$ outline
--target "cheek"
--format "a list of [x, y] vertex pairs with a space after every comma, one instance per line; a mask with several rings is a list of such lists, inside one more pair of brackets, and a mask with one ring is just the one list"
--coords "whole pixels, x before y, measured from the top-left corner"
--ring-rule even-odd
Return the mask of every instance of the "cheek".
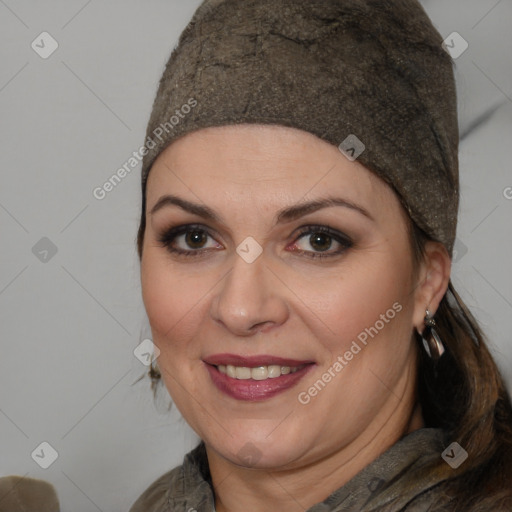
[[334, 332], [343, 333], [337, 339], [333, 338], [332, 352], [336, 356], [343, 355], [345, 359], [350, 361], [345, 369], [344, 385], [352, 389], [355, 397], [364, 395], [378, 399], [380, 392], [386, 389], [383, 382], [391, 388], [412, 358], [411, 348], [412, 316], [414, 309], [413, 295], [411, 292], [410, 267], [405, 259], [400, 259], [397, 254], [390, 253], [373, 259], [371, 264], [366, 265], [362, 260], [358, 269], [346, 274], [339, 282], [338, 290], [333, 290], [330, 298], [332, 309], [328, 318]]
[[[332, 410], [333, 404], [338, 408], [352, 411], [352, 421], [349, 425], [342, 422], [348, 436], [356, 435], [357, 429], [368, 422], [398, 386], [410, 363], [414, 361], [413, 346], [410, 342], [413, 306], [407, 262], [398, 260], [392, 255], [382, 255], [367, 265], [362, 259], [358, 263], [340, 267], [338, 272], [331, 274], [330, 278], [322, 278], [309, 282], [309, 297], [304, 287], [301, 294], [309, 299], [302, 309], [303, 323], [308, 322], [316, 340], [320, 341], [325, 354], [319, 372], [303, 383], [300, 389], [312, 397], [310, 405], [315, 411], [304, 420], [314, 428], [318, 418]], [[327, 429], [336, 437], [340, 428], [339, 422], [329, 420]], [[324, 374], [330, 382], [322, 391], [317, 393], [317, 382]], [[330, 376], [325, 374], [330, 369]]]
[[177, 332], [181, 331], [201, 309], [201, 301], [205, 296], [209, 288], [204, 275], [200, 278], [186, 277], [174, 269], [168, 259], [158, 251], [148, 250], [144, 256], [141, 266], [141, 280], [143, 301], [156, 343], [160, 345], [160, 350], [165, 349], [163, 341], [183, 339], [183, 332], [177, 337]]
[[191, 407], [190, 396], [200, 396], [200, 390], [194, 376], [198, 362], [197, 353], [198, 349], [193, 342], [198, 328], [201, 324], [201, 316], [205, 314], [203, 299], [211, 287], [207, 285], [207, 279], [199, 279], [185, 278], [171, 266], [167, 257], [158, 251], [149, 249], [144, 255], [141, 265], [141, 279], [143, 300], [153, 336], [153, 341], [161, 352], [157, 361], [165, 385], [178, 409], [188, 415]]
[[344, 352], [358, 336], [364, 341], [365, 333], [369, 338], [368, 329], [375, 335], [375, 325], [379, 334], [397, 334], [403, 326], [408, 314], [412, 298], [408, 262], [398, 259], [396, 255], [381, 253], [354, 259], [346, 265], [340, 265], [339, 269], [307, 281], [301, 280], [305, 287], [297, 294], [305, 299], [304, 315], [315, 316], [321, 319], [333, 352]]

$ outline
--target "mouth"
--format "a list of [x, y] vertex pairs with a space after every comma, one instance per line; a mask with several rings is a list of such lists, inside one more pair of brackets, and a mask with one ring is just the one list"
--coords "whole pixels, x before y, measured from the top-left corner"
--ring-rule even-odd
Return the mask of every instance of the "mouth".
[[246, 380], [250, 379], [259, 381], [276, 378], [285, 375], [296, 372], [305, 367], [307, 365], [303, 364], [303, 365], [293, 367], [277, 365], [268, 365], [253, 367], [249, 367], [229, 365], [221, 365], [215, 366], [220, 373], [239, 380]]
[[203, 359], [213, 383], [220, 391], [237, 400], [252, 401], [259, 401], [268, 399], [295, 386], [316, 364], [311, 361], [301, 361], [270, 356], [256, 356], [246, 357], [227, 354], [220, 354]]

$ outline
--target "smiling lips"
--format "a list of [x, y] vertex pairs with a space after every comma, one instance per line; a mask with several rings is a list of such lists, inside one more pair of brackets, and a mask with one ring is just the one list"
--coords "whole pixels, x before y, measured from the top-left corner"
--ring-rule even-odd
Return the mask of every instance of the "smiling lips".
[[246, 357], [229, 354], [218, 354], [207, 358], [203, 360], [214, 384], [221, 391], [235, 399], [253, 401], [258, 401], [267, 399], [294, 386], [315, 364], [311, 361], [301, 361], [276, 357], [267, 355]]
[[218, 365], [217, 367], [218, 371], [232, 378], [243, 380], [251, 379], [260, 381], [261, 380], [265, 380], [269, 378], [276, 378], [290, 373], [294, 373], [306, 365], [302, 365], [297, 367], [284, 366], [276, 365], [260, 366], [252, 368], [248, 367], [228, 365]]

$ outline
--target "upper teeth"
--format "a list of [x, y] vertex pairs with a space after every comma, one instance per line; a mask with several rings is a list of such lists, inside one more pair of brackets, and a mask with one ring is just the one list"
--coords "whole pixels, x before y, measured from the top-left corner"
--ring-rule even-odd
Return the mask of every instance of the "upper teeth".
[[230, 377], [242, 380], [249, 379], [260, 380], [264, 380], [268, 378], [275, 378], [286, 374], [293, 373], [305, 366], [303, 365], [297, 367], [283, 366], [277, 365], [261, 366], [252, 368], [248, 367], [241, 367], [230, 365], [219, 365], [217, 367], [220, 372], [229, 376]]

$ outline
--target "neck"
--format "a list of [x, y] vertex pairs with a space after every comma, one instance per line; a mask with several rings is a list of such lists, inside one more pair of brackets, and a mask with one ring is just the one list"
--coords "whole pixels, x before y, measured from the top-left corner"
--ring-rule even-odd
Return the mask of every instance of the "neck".
[[285, 468], [249, 469], [235, 465], [207, 446], [208, 459], [215, 493], [216, 512], [238, 512], [248, 510], [252, 512], [268, 512], [270, 502], [273, 510], [291, 510], [304, 511], [326, 499], [330, 494], [344, 485], [365, 467], [399, 440], [403, 436], [424, 426], [420, 405], [412, 398], [408, 401], [404, 399], [397, 404], [396, 400], [387, 407], [358, 437], [349, 444], [322, 459], [298, 468], [289, 469]]

